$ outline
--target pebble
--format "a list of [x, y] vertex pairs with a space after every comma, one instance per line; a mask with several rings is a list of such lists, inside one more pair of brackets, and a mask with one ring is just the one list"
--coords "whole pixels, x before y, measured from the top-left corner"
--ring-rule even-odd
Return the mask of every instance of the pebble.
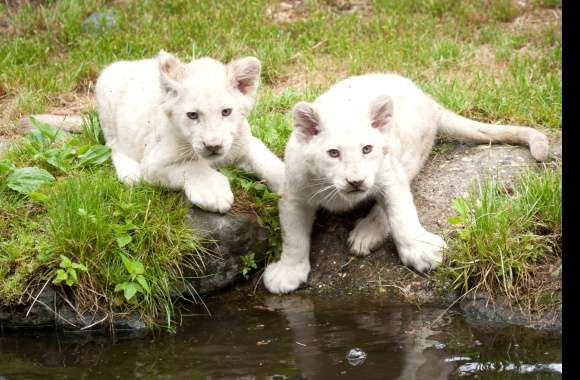
[[356, 348], [353, 348], [347, 353], [346, 358], [348, 362], [351, 366], [358, 366], [362, 364], [365, 360], [367, 356], [367, 354], [359, 348], [354, 347]]
[[115, 27], [117, 23], [118, 18], [114, 11], [107, 11], [105, 12], [94, 12], [83, 21], [82, 28], [83, 32], [100, 34]]
[[440, 350], [446, 347], [447, 346], [443, 343], [437, 343], [433, 346], [438, 350]]

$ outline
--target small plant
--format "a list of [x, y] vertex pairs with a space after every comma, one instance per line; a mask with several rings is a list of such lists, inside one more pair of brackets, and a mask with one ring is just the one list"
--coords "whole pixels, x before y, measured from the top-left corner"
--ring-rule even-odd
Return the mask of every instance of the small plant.
[[257, 264], [255, 260], [255, 253], [251, 252], [247, 254], [242, 256], [241, 255], [242, 263], [241, 273], [246, 279], [249, 277], [248, 275], [252, 270], [257, 269]]
[[[268, 231], [269, 248], [265, 255], [265, 259], [266, 263], [279, 257], [281, 253], [282, 244], [280, 223], [278, 214], [277, 201], [281, 198], [277, 194], [270, 192], [267, 186], [263, 183], [259, 181], [252, 175], [240, 169], [234, 168], [222, 168], [222, 173], [228, 177], [234, 190], [243, 190], [236, 194], [236, 198], [242, 202], [247, 202], [251, 203], [251, 209], [256, 211], [258, 223]], [[261, 264], [262, 260], [255, 258], [254, 261]], [[242, 273], [246, 278], [246, 274]]]
[[84, 272], [87, 272], [88, 270], [86, 266], [80, 263], [72, 262], [69, 258], [64, 255], [60, 255], [61, 260], [59, 265], [60, 269], [57, 269], [52, 282], [55, 284], [59, 284], [63, 282], [70, 287], [78, 282], [78, 275], [77, 270]]
[[[94, 127], [85, 127], [85, 132], [80, 136], [72, 136], [51, 125], [31, 117], [31, 122], [34, 128], [29, 132], [26, 139], [16, 147], [12, 154], [16, 160], [40, 165], [56, 174], [68, 174], [77, 169], [102, 165], [110, 158], [111, 152], [110, 148], [104, 145], [102, 140], [92, 135], [96, 133]], [[88, 120], [83, 125], [92, 124]]]
[[115, 292], [123, 291], [123, 295], [127, 301], [131, 301], [134, 296], [139, 293], [146, 295], [150, 295], [151, 291], [148, 282], [144, 275], [145, 271], [144, 266], [139, 260], [131, 260], [124, 255], [120, 254], [123, 263], [129, 275], [128, 281], [115, 285]]

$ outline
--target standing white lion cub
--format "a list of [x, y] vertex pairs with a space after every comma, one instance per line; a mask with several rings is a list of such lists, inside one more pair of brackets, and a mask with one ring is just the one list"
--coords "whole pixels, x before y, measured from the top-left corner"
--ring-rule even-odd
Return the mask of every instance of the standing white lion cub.
[[529, 127], [490, 125], [466, 119], [443, 108], [408, 79], [392, 74], [371, 74], [349, 78], [336, 84], [312, 104], [300, 102], [293, 109], [294, 129], [285, 151], [286, 185], [279, 207], [283, 239], [283, 251], [280, 261], [270, 264], [265, 270], [264, 283], [269, 291], [275, 293], [286, 293], [294, 290], [307, 279], [310, 269], [309, 257], [311, 229], [317, 207], [323, 207], [331, 211], [343, 211], [351, 209], [365, 199], [375, 198], [377, 203], [365, 218], [359, 220], [350, 234], [348, 241], [353, 254], [366, 256], [392, 233], [401, 261], [421, 272], [437, 266], [441, 261], [441, 251], [446, 245], [440, 237], [429, 232], [420, 224], [410, 188], [411, 182], [420, 170], [431, 150], [437, 132], [459, 139], [483, 143], [498, 142], [528, 144], [535, 159], [543, 162], [548, 156], [548, 139], [541, 133]]
[[190, 202], [203, 209], [222, 213], [228, 211], [232, 205], [234, 198], [227, 178], [216, 170], [218, 166], [233, 163], [252, 171], [265, 180], [275, 192], [280, 192], [283, 183], [284, 165], [263, 143], [252, 135], [246, 118], [253, 106], [257, 92], [261, 68], [259, 60], [253, 57], [241, 58], [226, 65], [209, 58], [201, 58], [185, 64], [171, 54], [161, 51], [156, 59], [116, 62], [107, 67], [99, 77], [96, 86], [97, 110], [107, 145], [112, 149], [112, 158], [118, 178], [126, 184], [133, 184], [141, 180], [175, 189], [183, 189]]

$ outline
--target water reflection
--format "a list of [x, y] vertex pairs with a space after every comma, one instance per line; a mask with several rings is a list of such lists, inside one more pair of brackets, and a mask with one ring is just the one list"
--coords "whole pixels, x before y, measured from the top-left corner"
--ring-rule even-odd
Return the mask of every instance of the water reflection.
[[[0, 338], [0, 375], [7, 379], [34, 378], [52, 379], [71, 378], [242, 379], [416, 379], [487, 378], [516, 378], [531, 373], [542, 374], [542, 378], [559, 378], [561, 371], [561, 338], [534, 334], [521, 329], [512, 329], [505, 332], [483, 331], [470, 327], [458, 316], [449, 315], [434, 327], [429, 324], [441, 315], [442, 309], [388, 303], [364, 298], [329, 299], [300, 295], [281, 296], [268, 296], [263, 299], [248, 299], [237, 302], [209, 302], [213, 317], [191, 317], [184, 320], [184, 324], [177, 334], [160, 334], [138, 339], [127, 339], [123, 336], [111, 337], [103, 335], [40, 333], [5, 333]], [[353, 366], [346, 360], [347, 353], [356, 346], [368, 355], [361, 365]]]
[[[373, 364], [378, 363], [389, 368], [390, 378], [405, 379], [447, 379], [455, 366], [444, 361], [443, 352], [425, 350], [440, 342], [428, 338], [436, 333], [427, 327], [426, 321], [433, 320], [440, 315], [441, 310], [434, 310], [418, 313], [411, 308], [387, 310], [362, 310], [349, 313], [352, 317], [352, 321], [342, 320], [342, 325], [336, 325], [328, 329], [323, 316], [317, 319], [314, 304], [310, 298], [298, 295], [284, 296], [270, 296], [265, 299], [266, 305], [282, 312], [287, 319], [297, 342], [293, 352], [299, 367], [306, 378], [320, 378], [321, 374], [328, 373], [328, 369], [345, 362], [343, 357], [328, 354], [324, 347], [333, 348], [345, 347], [344, 354], [348, 352], [348, 342], [364, 346], [363, 350], [367, 351], [369, 363], [366, 368], [356, 369], [343, 366], [339, 374], [344, 375], [351, 373], [358, 375], [377, 375]], [[364, 336], [371, 336], [371, 340], [365, 340], [360, 331], [365, 331]], [[360, 305], [345, 305], [353, 307], [360, 309]], [[304, 341], [304, 346], [297, 344]]]

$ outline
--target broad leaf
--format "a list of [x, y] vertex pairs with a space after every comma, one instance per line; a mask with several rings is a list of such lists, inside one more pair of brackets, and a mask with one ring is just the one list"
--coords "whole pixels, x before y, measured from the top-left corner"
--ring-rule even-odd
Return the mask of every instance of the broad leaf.
[[143, 291], [140, 285], [136, 283], [130, 282], [126, 283], [124, 284], [126, 284], [124, 288], [124, 295], [127, 301], [131, 300], [136, 293], [139, 292], [143, 292]]
[[61, 262], [59, 266], [62, 268], [71, 268], [72, 266], [72, 261], [67, 257], [63, 255], [60, 255], [61, 261]]
[[144, 276], [140, 275], [139, 274], [136, 278], [137, 281], [145, 290], [148, 295], [150, 293], [150, 289], [147, 281]]
[[[120, 248], [124, 247], [129, 244], [132, 240], [132, 237], [129, 235], [125, 234], [118, 237], [117, 238], [117, 243]], [[125, 259], [122, 260], [125, 262]]]
[[40, 187], [43, 185], [54, 181], [55, 179], [48, 171], [35, 167], [27, 167], [14, 170], [7, 178], [7, 186], [13, 190], [25, 194], [36, 191]]
[[11, 161], [7, 159], [4, 159], [0, 160], [0, 175], [6, 174], [8, 173], [12, 173], [16, 168], [12, 161]]
[[109, 147], [102, 145], [95, 145], [90, 148], [83, 154], [79, 156], [79, 163], [82, 165], [99, 165], [103, 163], [108, 160], [111, 155], [111, 150]]

